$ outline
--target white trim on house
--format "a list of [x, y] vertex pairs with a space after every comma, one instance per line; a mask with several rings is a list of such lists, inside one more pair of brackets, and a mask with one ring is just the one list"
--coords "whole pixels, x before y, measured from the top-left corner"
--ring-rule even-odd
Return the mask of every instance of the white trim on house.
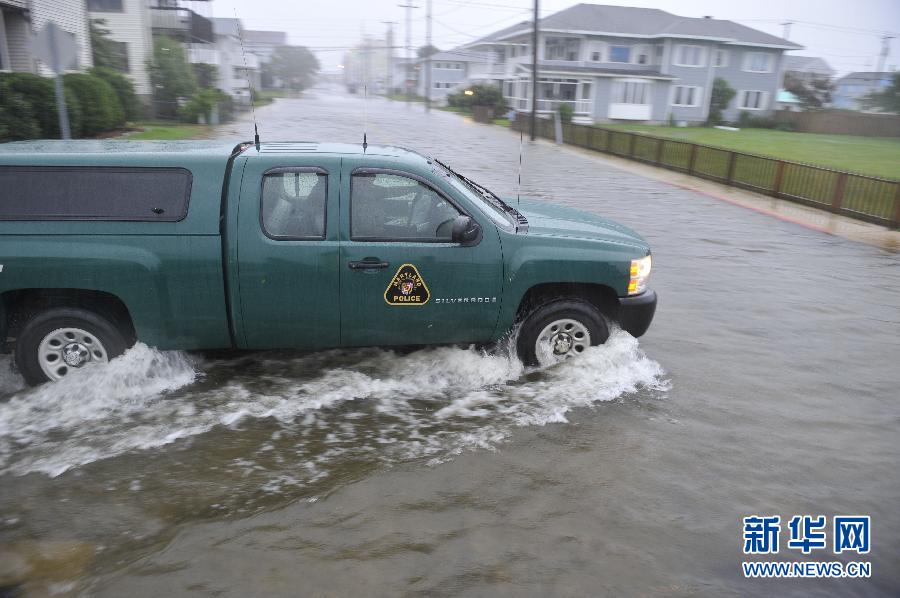
[[[623, 32], [616, 32], [558, 29], [545, 29], [541, 28], [540, 33], [561, 33], [565, 34], [632, 38], [649, 39], [680, 39], [702, 41], [714, 41], [730, 45], [789, 50], [796, 50], [801, 49], [794, 45], [769, 44], [741, 41], [737, 39], [695, 35], [686, 35], [666, 33], [652, 34], [639, 34]], [[481, 41], [480, 44], [499, 43], [505, 39], [518, 36], [532, 34], [532, 29], [529, 28], [507, 34], [493, 41]]]
[[[672, 89], [670, 105], [677, 107], [699, 107], [703, 98], [703, 87], [699, 86], [683, 85], [673, 85]], [[679, 100], [685, 100], [690, 99], [690, 103], [679, 103]], [[680, 94], [678, 90], [692, 90]], [[685, 97], [679, 98], [679, 95], [684, 95]]]
[[[716, 68], [725, 68], [729, 66], [729, 51], [722, 49], [715, 49], [713, 53], [713, 66]], [[722, 56], [722, 61], [720, 65], [719, 61], [719, 57]]]
[[[741, 110], [756, 111], [763, 111], [768, 109], [769, 99], [770, 93], [763, 90], [741, 90], [738, 95], [739, 100], [738, 102], [737, 109]], [[756, 107], [747, 106], [747, 102], [749, 94], [760, 94], [757, 98]]]
[[[672, 64], [679, 67], [700, 68], [705, 68], [707, 65], [708, 52], [706, 47], [692, 44], [676, 44], [674, 56]], [[686, 62], [682, 62], [682, 59], [685, 58], [684, 53], [688, 48], [697, 49], [697, 63], [693, 64]]]
[[[750, 51], [744, 53], [741, 70], [745, 72], [764, 74], [769, 74], [774, 73], [775, 55], [769, 52], [758, 52]], [[751, 68], [755, 56], [764, 56], [766, 59], [766, 66], [765, 70], [757, 70]]]

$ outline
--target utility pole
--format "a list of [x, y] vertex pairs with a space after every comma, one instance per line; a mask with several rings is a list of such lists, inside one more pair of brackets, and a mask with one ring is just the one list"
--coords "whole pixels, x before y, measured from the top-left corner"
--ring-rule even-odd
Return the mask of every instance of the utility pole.
[[536, 138], [536, 122], [537, 104], [538, 82], [538, 41], [539, 19], [539, 0], [534, 0], [534, 10], [532, 40], [532, 95], [530, 122], [530, 138], [533, 142]]
[[407, 107], [409, 107], [411, 100], [411, 94], [412, 88], [410, 84], [411, 76], [412, 59], [411, 54], [412, 45], [411, 38], [411, 10], [419, 7], [410, 3], [406, 4], [398, 4], [398, 7], [406, 8], [406, 69], [405, 67], [406, 78], [405, 83]]
[[883, 72], [886, 59], [889, 54], [889, 46], [890, 40], [894, 38], [894, 37], [887, 33], [886, 33], [881, 37], [882, 45], [877, 64], [876, 72]]
[[790, 39], [790, 35], [791, 25], [795, 22], [791, 21], [787, 21], [780, 23], [783, 27], [783, 33], [782, 38], [786, 40]]
[[387, 89], [387, 95], [390, 96], [393, 92], [393, 63], [394, 55], [393, 25], [398, 23], [391, 21], [381, 21], [388, 27], [386, 36], [387, 56], [387, 71], [386, 75]]
[[432, 25], [432, 0], [426, 0], [426, 55], [425, 66], [426, 70], [425, 87], [426, 103], [425, 101], [426, 112], [430, 112], [432, 79], [431, 57]]

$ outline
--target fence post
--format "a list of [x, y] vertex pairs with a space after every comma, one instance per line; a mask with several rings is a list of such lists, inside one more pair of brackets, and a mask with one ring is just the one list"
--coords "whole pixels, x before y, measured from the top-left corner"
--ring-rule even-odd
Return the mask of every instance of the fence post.
[[785, 166], [784, 161], [779, 160], [776, 164], [776, 168], [774, 180], [772, 193], [774, 197], [780, 197], [780, 193], [782, 185]]
[[842, 173], [838, 173], [838, 178], [836, 183], [834, 195], [832, 199], [831, 210], [834, 212], [839, 212], [842, 205], [847, 177], [847, 173], [840, 172]]
[[604, 151], [608, 153], [610, 153], [611, 143], [612, 132], [608, 129], [606, 129], [605, 132], [605, 147]]
[[895, 209], [894, 216], [892, 224], [892, 228], [896, 229], [900, 228], [900, 183], [896, 183], [895, 202]]
[[635, 154], [636, 134], [632, 133], [630, 136], [629, 149], [629, 158], [634, 159]]
[[691, 144], [691, 149], [689, 157], [688, 167], [687, 171], [689, 175], [693, 175], [694, 171], [697, 149], [697, 144]]
[[734, 174], [737, 156], [737, 152], [730, 152], [728, 167], [726, 183], [732, 186], [733, 182]]
[[657, 149], [656, 153], [655, 162], [658, 165], [662, 165], [662, 159], [664, 140], [660, 138], [661, 139], [657, 139]]

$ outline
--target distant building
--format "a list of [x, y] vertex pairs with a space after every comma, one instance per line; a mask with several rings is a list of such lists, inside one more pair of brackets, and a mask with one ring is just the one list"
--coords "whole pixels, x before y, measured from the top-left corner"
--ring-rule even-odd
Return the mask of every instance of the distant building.
[[276, 48], [287, 45], [287, 33], [280, 31], [246, 30], [242, 32], [245, 50], [249, 53], [256, 55], [261, 64], [268, 63]]
[[439, 103], [445, 102], [447, 96], [458, 87], [464, 87], [470, 84], [485, 83], [490, 83], [494, 81], [493, 71], [496, 55], [489, 52], [479, 52], [468, 50], [454, 50], [434, 54], [426, 59], [420, 59], [416, 62], [417, 78], [417, 95], [426, 96], [427, 70], [431, 69], [431, 99]]
[[802, 110], [802, 103], [796, 95], [781, 88], [778, 93], [776, 99], [776, 110], [797, 112]]
[[[738, 92], [724, 113], [725, 120], [736, 121], [741, 113], [764, 114], [771, 111], [781, 84], [784, 52], [803, 48], [792, 42], [727, 20], [681, 17], [661, 10], [629, 7], [579, 4], [542, 18], [538, 43], [539, 78], [537, 111], [547, 116], [564, 103], [573, 107], [575, 122], [620, 121], [665, 122], [671, 119], [689, 122], [703, 122], [708, 118], [713, 79], [721, 76]], [[462, 46], [459, 50], [482, 52], [497, 58], [482, 66], [501, 87], [509, 105], [520, 111], [531, 110], [532, 26], [525, 21]]]
[[388, 44], [385, 40], [372, 37], [364, 37], [363, 41], [344, 54], [342, 62], [344, 81], [350, 90], [367, 86], [370, 93], [381, 93], [387, 90], [388, 86], [397, 82], [391, 80], [391, 52]]
[[895, 73], [891, 72], [854, 72], [838, 79], [835, 83], [835, 91], [832, 97], [832, 107], [841, 109], [856, 110], [863, 110], [861, 99], [873, 92], [883, 90], [889, 86]]
[[129, 75], [135, 86], [135, 92], [146, 105], [150, 103], [152, 92], [148, 64], [153, 58], [153, 42], [150, 4], [145, 0], [86, 0], [89, 20], [103, 20], [105, 24], [101, 27], [109, 31], [108, 38], [119, 47], [119, 54], [125, 58], [124, 74]]
[[49, 68], [34, 57], [31, 51], [30, 37], [41, 30], [48, 21], [52, 21], [62, 29], [74, 35], [79, 48], [78, 57], [78, 69], [86, 69], [93, 65], [87, 13], [84, 0], [0, 0], [0, 70], [35, 72], [46, 76], [52, 74]]
[[836, 72], [826, 61], [818, 57], [791, 55], [785, 55], [783, 69], [784, 79], [791, 78], [805, 83], [809, 83], [817, 79], [825, 79], [829, 80], [833, 78]]
[[187, 43], [189, 61], [194, 64], [206, 64], [214, 66], [216, 70], [216, 80], [214, 85], [233, 98], [238, 104], [246, 106], [250, 105], [250, 88], [260, 89], [260, 63], [257, 55], [242, 50], [239, 34], [241, 26], [238, 19], [230, 18], [212, 18], [214, 44], [198, 43]]

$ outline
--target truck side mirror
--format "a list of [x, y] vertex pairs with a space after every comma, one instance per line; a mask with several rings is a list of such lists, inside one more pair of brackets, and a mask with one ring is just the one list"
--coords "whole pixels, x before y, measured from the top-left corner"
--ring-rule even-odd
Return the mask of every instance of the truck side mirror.
[[451, 238], [452, 242], [465, 246], [469, 246], [477, 244], [481, 238], [481, 227], [476, 221], [469, 216], [465, 215], [460, 215], [454, 220], [452, 229]]

